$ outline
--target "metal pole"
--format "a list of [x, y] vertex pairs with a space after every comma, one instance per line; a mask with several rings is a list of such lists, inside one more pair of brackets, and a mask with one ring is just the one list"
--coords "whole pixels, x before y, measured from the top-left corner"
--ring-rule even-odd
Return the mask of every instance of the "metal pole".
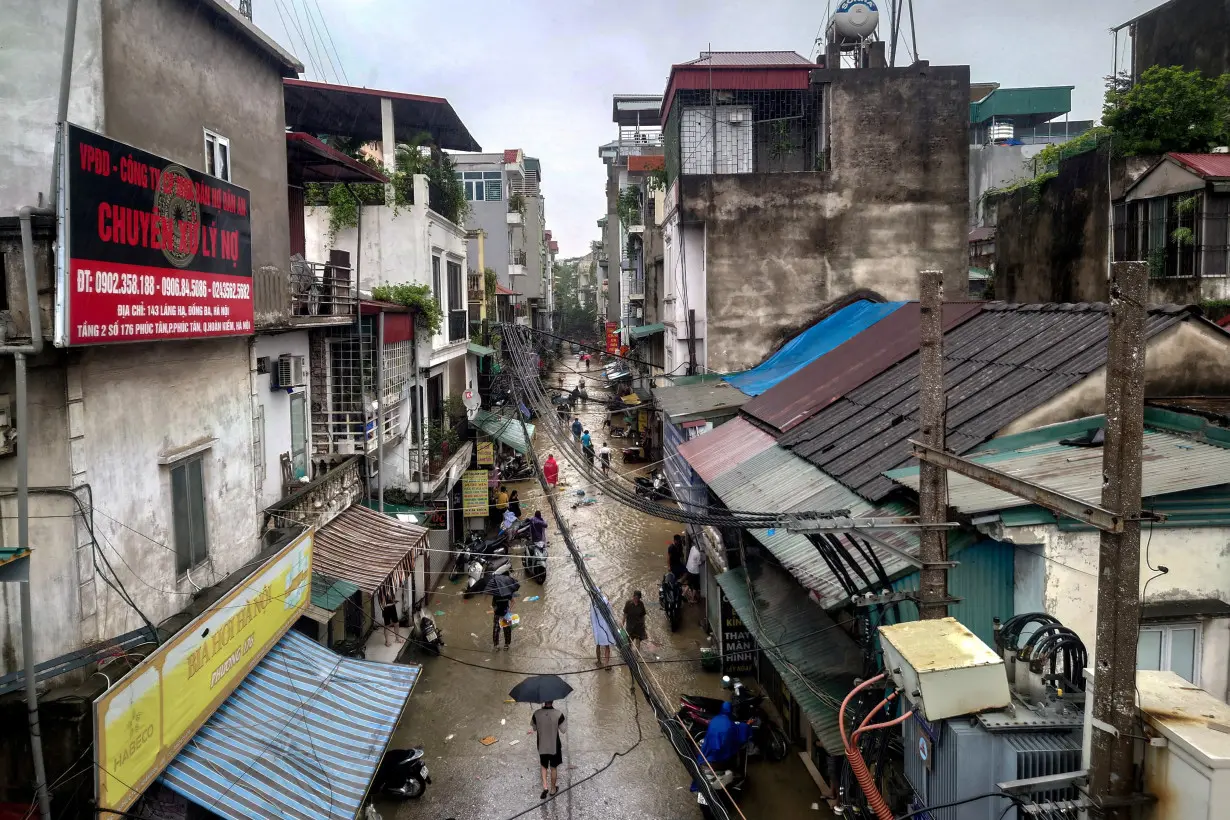
[[[56, 124], [59, 125], [67, 122], [68, 109], [71, 84], [72, 65], [75, 46], [75, 37], [79, 0], [69, 0], [67, 12], [62, 52], [62, 58]], [[62, 160], [61, 155], [61, 143], [58, 138], [53, 148], [53, 162], [49, 198], [52, 207], [55, 207], [59, 178], [59, 164]]]
[[695, 313], [695, 309], [688, 309], [688, 338], [689, 360], [689, 375], [695, 375], [697, 372], [695, 334], [696, 334]]
[[1096, 641], [1096, 675], [1093, 706], [1090, 793], [1106, 820], [1128, 820], [1131, 813], [1126, 801], [1134, 791], [1133, 763], [1134, 735], [1138, 735], [1135, 684], [1140, 608], [1139, 587], [1141, 488], [1146, 307], [1148, 271], [1146, 262], [1120, 262], [1113, 265], [1106, 399], [1106, 427], [1103, 454], [1103, 506], [1120, 514], [1125, 523], [1122, 533], [1102, 532], [1100, 541]]
[[[920, 430], [922, 441], [935, 450], [943, 451], [945, 444], [945, 405], [942, 308], [943, 300], [943, 271], [925, 270], [920, 272]], [[923, 564], [920, 574], [919, 607], [921, 619], [943, 618], [948, 615], [947, 543], [945, 530], [925, 527], [920, 535], [920, 554]], [[942, 467], [924, 460], [920, 462], [920, 522], [925, 525], [946, 522], [947, 500], [947, 471]]]
[[[51, 820], [50, 800], [44, 763], [37, 696], [36, 664], [33, 631], [31, 580], [21, 582], [22, 645], [28, 719], [35, 776], [35, 787], [42, 819]], [[16, 402], [20, 412], [17, 418], [17, 459], [18, 549], [24, 551], [29, 548], [29, 528], [28, 447], [30, 431], [27, 390], [27, 362], [25, 353], [15, 353], [16, 382]]]
[[379, 512], [384, 513], [383, 485], [384, 449], [384, 395], [383, 391], [384, 379], [383, 353], [385, 340], [385, 313], [382, 309], [378, 316], [376, 355], [377, 435], [377, 461], [376, 484]]

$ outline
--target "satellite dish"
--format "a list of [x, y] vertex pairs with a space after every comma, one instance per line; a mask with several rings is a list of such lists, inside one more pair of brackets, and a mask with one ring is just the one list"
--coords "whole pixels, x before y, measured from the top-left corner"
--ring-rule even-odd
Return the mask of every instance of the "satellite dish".
[[878, 10], [874, 0], [842, 0], [832, 17], [832, 23], [838, 34], [845, 39], [865, 39], [874, 33], [878, 25]]

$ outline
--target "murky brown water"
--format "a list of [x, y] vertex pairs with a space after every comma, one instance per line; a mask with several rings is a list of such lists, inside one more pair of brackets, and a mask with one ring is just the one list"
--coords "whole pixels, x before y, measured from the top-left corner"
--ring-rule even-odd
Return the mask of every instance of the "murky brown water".
[[[686, 773], [626, 669], [596, 670], [588, 598], [536, 481], [516, 483], [526, 515], [540, 508], [549, 522], [549, 570], [545, 585], [523, 578], [517, 557], [513, 567], [522, 586], [513, 610], [521, 616], [510, 651], [491, 652], [490, 598], [483, 596], [466, 601], [447, 579], [435, 594], [432, 609], [446, 641], [445, 658], [415, 658], [425, 669], [392, 745], [424, 744], [433, 783], [420, 801], [378, 804], [385, 818], [437, 820], [501, 820], [519, 815], [541, 818], [699, 818]], [[634, 589], [642, 589], [649, 610], [648, 639], [642, 646], [653, 677], [672, 706], [682, 691], [719, 696], [718, 676], [702, 672], [696, 657], [709, 640], [700, 626], [701, 604], [686, 607], [683, 627], [671, 634], [657, 603], [657, 586], [665, 571], [667, 542], [682, 526], [625, 507], [579, 473], [559, 452], [540, 419], [534, 442], [540, 459], [553, 450], [561, 466], [561, 508], [592, 574], [618, 613]], [[505, 703], [506, 693], [527, 674], [565, 673], [574, 690], [561, 707], [568, 719], [559, 797], [539, 805], [540, 780], [534, 737], [528, 732], [533, 705]], [[820, 796], [796, 754], [779, 764], [753, 763], [743, 811], [747, 817], [829, 817], [828, 809], [810, 810]], [[600, 401], [592, 400], [579, 413], [599, 446], [605, 409]], [[623, 439], [607, 439], [616, 453], [611, 476], [635, 470], [621, 464], [618, 453]], [[604, 771], [564, 792], [608, 763], [612, 755], [634, 746]], [[579, 488], [599, 503], [574, 507]], [[594, 378], [585, 378], [592, 394], [598, 391]], [[490, 735], [498, 741], [486, 747], [479, 742]], [[571, 387], [577, 377], [569, 373], [565, 379]]]

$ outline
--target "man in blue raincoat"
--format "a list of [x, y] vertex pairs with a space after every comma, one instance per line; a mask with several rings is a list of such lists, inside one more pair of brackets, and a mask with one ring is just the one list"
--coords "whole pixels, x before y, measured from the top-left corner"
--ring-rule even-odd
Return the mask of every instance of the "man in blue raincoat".
[[[743, 746], [752, 739], [752, 731], [751, 722], [741, 723], [733, 721], [731, 704], [727, 702], [722, 704], [720, 712], [710, 722], [697, 759], [697, 763], [703, 773], [710, 767], [716, 772], [732, 767]], [[694, 781], [690, 791], [698, 791], [697, 785]]]

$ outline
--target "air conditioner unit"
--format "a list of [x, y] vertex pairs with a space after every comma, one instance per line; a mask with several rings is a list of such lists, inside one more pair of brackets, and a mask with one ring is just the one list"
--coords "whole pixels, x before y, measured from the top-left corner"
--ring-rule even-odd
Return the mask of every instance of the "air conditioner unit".
[[300, 355], [282, 354], [278, 359], [271, 378], [271, 388], [277, 390], [288, 390], [306, 385], [307, 374], [305, 361], [305, 357]]

